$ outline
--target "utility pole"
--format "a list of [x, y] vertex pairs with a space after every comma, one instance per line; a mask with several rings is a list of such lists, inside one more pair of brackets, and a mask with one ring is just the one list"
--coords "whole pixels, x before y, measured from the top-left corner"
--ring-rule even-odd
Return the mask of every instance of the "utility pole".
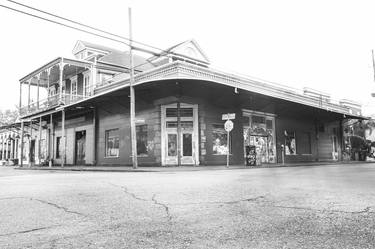
[[129, 53], [130, 67], [130, 117], [131, 135], [132, 161], [133, 169], [138, 169], [137, 152], [136, 136], [135, 117], [135, 96], [133, 84], [134, 84], [134, 72], [133, 51], [132, 42], [133, 44], [132, 37], [132, 24], [131, 9], [129, 6], [128, 10], [129, 16], [129, 41], [130, 49]]

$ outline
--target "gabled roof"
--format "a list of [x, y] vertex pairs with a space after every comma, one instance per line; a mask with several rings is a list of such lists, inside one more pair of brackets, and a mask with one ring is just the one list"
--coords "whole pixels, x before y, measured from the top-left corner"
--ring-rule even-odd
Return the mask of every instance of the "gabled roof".
[[119, 50], [117, 50], [113, 48], [108, 47], [101, 45], [88, 42], [84, 41], [78, 40], [75, 45], [72, 51], [72, 52], [74, 55], [83, 50], [87, 48], [90, 48], [96, 50], [101, 51], [105, 53], [109, 53], [115, 51], [122, 52]]
[[[77, 42], [72, 52], [75, 54], [85, 49], [88, 49], [103, 52], [105, 55], [99, 58], [97, 62], [102, 62], [122, 66], [130, 69], [130, 60], [128, 51], [123, 51], [116, 49], [84, 41], [77, 41]], [[138, 55], [133, 55], [134, 66], [136, 71], [144, 71], [155, 67], [144, 58]]]
[[208, 64], [210, 63], [208, 58], [198, 44], [194, 39], [190, 39], [190, 40], [185, 41], [173, 46], [166, 50], [166, 51], [178, 54], [179, 55], [185, 56], [185, 57], [194, 59], [205, 63]]
[[206, 66], [210, 64], [210, 62], [208, 58], [198, 44], [193, 38], [189, 40], [185, 41], [175, 45], [167, 49], [162, 51], [159, 55], [156, 55], [148, 59], [152, 64], [159, 66], [165, 64], [169, 62], [169, 58], [175, 58], [178, 60], [188, 61]]
[[[123, 66], [127, 68], [131, 68], [129, 64], [130, 60], [129, 52], [114, 51], [109, 54], [102, 57], [97, 61], [102, 62], [104, 62]], [[155, 67], [144, 58], [140, 56], [136, 55], [133, 54], [133, 60], [134, 66], [136, 71], [143, 71], [148, 70], [152, 68], [154, 68]]]

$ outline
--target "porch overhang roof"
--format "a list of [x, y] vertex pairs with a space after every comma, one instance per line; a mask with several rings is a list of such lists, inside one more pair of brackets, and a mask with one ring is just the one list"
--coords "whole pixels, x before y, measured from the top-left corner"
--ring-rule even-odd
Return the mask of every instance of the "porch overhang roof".
[[40, 67], [22, 78], [19, 81], [22, 83], [30, 81], [30, 80], [39, 74], [48, 70], [55, 66], [60, 64], [61, 63], [75, 66], [79, 67], [83, 67], [88, 68], [92, 66], [93, 62], [87, 61], [78, 60], [61, 57], [59, 57], [55, 59]]
[[[306, 95], [279, 85], [259, 80], [252, 79], [237, 75], [224, 72], [216, 69], [203, 67], [179, 61], [176, 61], [135, 75], [134, 80], [134, 86], [156, 81], [173, 80], [183, 79], [188, 80], [196, 80], [217, 83], [250, 92], [261, 94], [267, 96], [292, 102], [320, 109], [341, 114], [348, 118], [368, 119], [360, 114], [352, 113], [350, 108], [331, 101]], [[129, 77], [118, 80], [109, 84], [98, 87], [95, 91], [95, 95], [91, 97], [71, 104], [70, 106], [74, 106], [81, 103], [118, 90], [129, 87]], [[63, 108], [70, 107], [68, 105]]]

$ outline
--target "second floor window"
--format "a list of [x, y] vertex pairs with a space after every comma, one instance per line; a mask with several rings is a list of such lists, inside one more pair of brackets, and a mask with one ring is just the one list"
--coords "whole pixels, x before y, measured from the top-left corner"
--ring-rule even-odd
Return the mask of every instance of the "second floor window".
[[75, 77], [76, 78], [72, 78], [71, 81], [71, 95], [77, 95], [78, 91], [77, 93], [77, 78]]
[[86, 96], [90, 96], [90, 75], [88, 74], [84, 74], [83, 82], [84, 84], [84, 95]]

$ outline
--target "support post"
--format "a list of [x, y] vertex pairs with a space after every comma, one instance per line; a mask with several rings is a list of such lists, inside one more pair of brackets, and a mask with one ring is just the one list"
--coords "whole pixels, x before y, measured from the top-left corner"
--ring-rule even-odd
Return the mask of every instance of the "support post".
[[13, 137], [12, 137], [10, 141], [11, 145], [10, 143], [10, 158], [8, 159], [14, 159], [14, 149], [15, 141]]
[[40, 117], [39, 120], [39, 131], [38, 146], [38, 158], [39, 166], [41, 166], [41, 146], [42, 130], [42, 117]]
[[38, 111], [39, 109], [39, 97], [40, 91], [39, 93], [40, 89], [40, 80], [41, 74], [38, 74], [37, 79], [37, 104], [36, 104]]
[[4, 150], [5, 144], [4, 143], [5, 139], [5, 135], [3, 135], [2, 138], [2, 154], [1, 159], [3, 162], [4, 158]]
[[[30, 130], [29, 146], [28, 150], [29, 160], [28, 166], [31, 167], [32, 162], [31, 161], [32, 157], [31, 159], [31, 146], [33, 133], [32, 120], [31, 118], [29, 126]], [[35, 145], [34, 143], [34, 148], [32, 149], [35, 149]], [[35, 158], [35, 155], [34, 156]]]
[[19, 105], [19, 116], [21, 116], [22, 101], [22, 82], [20, 82], [20, 90]]
[[177, 104], [177, 165], [180, 166], [181, 166], [181, 127], [180, 122], [181, 124], [180, 109], [180, 101], [178, 101]]
[[63, 71], [64, 67], [63, 60], [62, 58], [61, 61], [59, 65], [59, 102], [62, 103], [63, 103], [63, 93], [62, 89], [63, 85], [62, 82], [63, 84]]
[[54, 155], [54, 131], [53, 116], [54, 115], [50, 114], [50, 130], [49, 153], [49, 167], [52, 167]]
[[61, 163], [61, 167], [64, 167], [65, 161], [66, 147], [65, 130], [65, 111], [63, 108], [62, 113], [62, 132], [61, 141], [60, 141], [62, 144], [62, 148]]
[[20, 146], [20, 154], [19, 163], [20, 167], [23, 167], [23, 157], [24, 141], [24, 121], [21, 121], [21, 135], [20, 140], [21, 138], [20, 143], [21, 143]]
[[129, 15], [129, 37], [130, 49], [129, 53], [130, 65], [130, 119], [131, 125], [130, 123], [131, 128], [132, 160], [133, 167], [134, 169], [138, 168], [137, 153], [136, 135], [135, 118], [135, 96], [133, 84], [134, 84], [134, 72], [132, 44], [132, 35], [131, 8], [128, 9]]
[[230, 139], [229, 135], [230, 137], [230, 133], [231, 132], [227, 131], [227, 148], [226, 163], [226, 167], [229, 168], [229, 157], [230, 151], [229, 147]]
[[28, 105], [27, 110], [30, 111], [30, 88], [31, 78], [28, 83]]
[[96, 107], [94, 107], [93, 112], [93, 165], [96, 165], [96, 159], [97, 161], [96, 154], [96, 132], [97, 120], [96, 122], [97, 111]]

